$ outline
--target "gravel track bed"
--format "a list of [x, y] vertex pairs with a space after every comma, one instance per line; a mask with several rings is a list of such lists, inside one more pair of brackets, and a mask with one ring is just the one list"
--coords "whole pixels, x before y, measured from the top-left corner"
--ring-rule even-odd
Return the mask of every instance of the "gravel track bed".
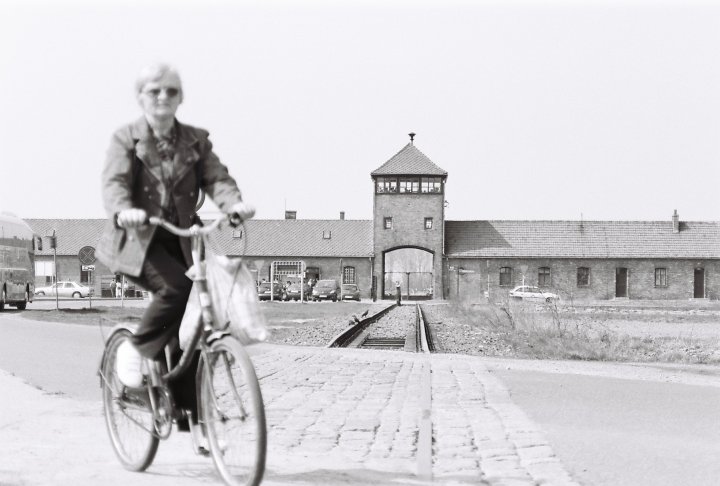
[[404, 338], [410, 333], [414, 332], [416, 310], [415, 305], [404, 305], [399, 307], [395, 307], [370, 327], [368, 337], [373, 338]]
[[[489, 305], [459, 305], [451, 303], [421, 303], [426, 319], [430, 326], [437, 352], [503, 358], [692, 363], [720, 364], [720, 309], [718, 305], [696, 308], [678, 306], [634, 308], [622, 306], [561, 306], [556, 309], [543, 305], [536, 306], [511, 304], [509, 308]], [[343, 315], [322, 316], [312, 312], [306, 313], [303, 319], [284, 319], [271, 323], [269, 343], [308, 346], [326, 346], [353, 322], [352, 315], [369, 310], [370, 316], [387, 307], [391, 303], [374, 303], [369, 306], [351, 308]], [[416, 304], [407, 304], [393, 309], [370, 329], [370, 337], [405, 338], [414, 328]], [[515, 321], [514, 327], [509, 324], [508, 309]]]
[[[330, 317], [299, 319], [277, 322], [270, 322], [269, 328], [270, 332], [267, 342], [271, 343], [304, 346], [327, 346], [337, 335], [346, 330], [350, 325], [355, 323], [351, 312], [341, 317]], [[390, 304], [380, 303], [375, 303], [363, 307], [368, 309], [368, 314], [372, 315], [387, 307]]]

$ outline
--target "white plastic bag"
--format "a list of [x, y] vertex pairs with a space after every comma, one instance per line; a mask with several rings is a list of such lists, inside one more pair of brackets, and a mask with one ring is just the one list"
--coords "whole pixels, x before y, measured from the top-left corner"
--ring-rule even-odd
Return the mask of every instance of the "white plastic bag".
[[[225, 256], [214, 254], [206, 248], [206, 274], [208, 289], [212, 299], [216, 328], [227, 329], [244, 345], [248, 345], [266, 340], [268, 335], [266, 320], [260, 309], [254, 280], [242, 259], [231, 259]], [[198, 292], [198, 283], [193, 283], [187, 306], [181, 324], [179, 334], [180, 347], [184, 349], [189, 343], [197, 327], [201, 325], [201, 309]], [[194, 279], [196, 269], [194, 265], [185, 274]]]
[[223, 255], [217, 255], [208, 251], [206, 255], [207, 277], [208, 286], [213, 302], [216, 322], [221, 329], [228, 327], [230, 332], [245, 345], [261, 342], [267, 339], [268, 333], [266, 321], [264, 316], [260, 309], [255, 282], [244, 261], [239, 258], [231, 259]]

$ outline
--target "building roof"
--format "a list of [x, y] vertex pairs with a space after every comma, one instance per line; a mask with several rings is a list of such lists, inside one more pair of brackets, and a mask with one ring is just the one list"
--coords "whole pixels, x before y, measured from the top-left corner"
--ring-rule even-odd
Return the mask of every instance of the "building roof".
[[43, 250], [35, 252], [40, 255], [53, 255], [53, 251], [50, 247], [48, 239], [46, 237], [54, 228], [57, 240], [57, 255], [78, 255], [80, 249], [86, 246], [96, 247], [107, 219], [103, 218], [101, 219], [25, 219], [35, 233], [43, 238]]
[[[247, 234], [247, 248], [243, 253], [248, 256], [309, 257], [369, 257], [373, 255], [373, 228], [371, 220], [290, 220], [251, 220], [246, 222]], [[218, 241], [221, 252], [231, 255], [242, 255], [245, 235], [240, 238], [233, 238], [231, 230], [223, 234]]]
[[446, 221], [445, 248], [447, 257], [466, 257], [485, 258], [508, 257], [547, 258], [698, 258], [709, 259], [720, 258], [720, 222], [680, 222], [680, 232], [673, 234], [673, 222], [667, 221], [504, 221]]
[[396, 175], [421, 175], [440, 176], [447, 177], [447, 172], [439, 167], [434, 163], [411, 143], [408, 143], [403, 149], [377, 169], [371, 173], [371, 176]]
[[[249, 256], [328, 257], [369, 257], [373, 254], [372, 221], [368, 220], [251, 220], [246, 222], [247, 236], [247, 248], [244, 254]], [[96, 247], [107, 219], [27, 219], [26, 221], [37, 235], [44, 236], [54, 228], [57, 236], [57, 255], [77, 255], [80, 249], [85, 246]], [[231, 228], [227, 227], [212, 240], [217, 243], [219, 251], [229, 255], [238, 255], [243, 254], [244, 239], [232, 236], [239, 233]], [[53, 255], [46, 240], [42, 251], [37, 253], [41, 255]], [[323, 238], [324, 232], [328, 232], [329, 238]]]
[[[680, 222], [680, 232], [673, 233], [672, 221], [493, 221], [446, 221], [445, 248], [447, 257], [486, 258], [694, 258], [712, 259], [720, 258], [720, 222]], [[227, 227], [214, 239], [220, 252], [230, 255], [242, 255], [246, 236], [247, 248], [243, 254], [250, 256], [287, 257], [369, 257], [373, 255], [373, 224], [371, 220], [302, 220], [251, 220], [246, 223], [247, 235], [237, 237], [239, 232]], [[25, 219], [36, 234], [44, 236], [53, 228], [57, 231], [57, 255], [76, 255], [83, 246], [96, 247], [106, 220], [102, 219]], [[38, 255], [53, 255], [46, 238], [44, 248]], [[323, 232], [329, 232], [330, 238], [323, 238]]]

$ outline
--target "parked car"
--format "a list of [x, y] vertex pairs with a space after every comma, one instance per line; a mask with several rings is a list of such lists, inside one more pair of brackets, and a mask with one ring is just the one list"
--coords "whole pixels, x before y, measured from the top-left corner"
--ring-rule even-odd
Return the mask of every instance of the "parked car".
[[509, 296], [513, 298], [531, 301], [546, 302], [552, 302], [560, 300], [560, 298], [557, 294], [543, 290], [535, 286], [518, 286], [509, 292]]
[[325, 300], [331, 300], [335, 303], [340, 297], [340, 288], [336, 280], [319, 280], [313, 289], [312, 294], [312, 298], [314, 301]]
[[93, 294], [93, 289], [72, 281], [61, 281], [49, 286], [36, 287], [35, 291], [35, 295], [40, 296], [54, 296], [63, 297], [82, 298], [87, 297]]
[[354, 300], [360, 302], [360, 290], [356, 284], [343, 284], [341, 288], [341, 300]]
[[259, 300], [278, 300], [282, 300], [284, 292], [282, 284], [276, 282], [272, 286], [270, 282], [261, 282], [258, 286], [257, 292]]
[[304, 300], [309, 300], [311, 297], [312, 289], [310, 285], [306, 282], [302, 287], [300, 283], [292, 283], [286, 288], [285, 295], [285, 301], [293, 300], [298, 301], [301, 297], [301, 286], [302, 288], [302, 296]]

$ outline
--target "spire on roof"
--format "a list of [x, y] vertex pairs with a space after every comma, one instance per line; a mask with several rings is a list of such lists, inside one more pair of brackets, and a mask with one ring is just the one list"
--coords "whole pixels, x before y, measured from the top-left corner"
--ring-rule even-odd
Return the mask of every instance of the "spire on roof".
[[447, 177], [447, 172], [436, 165], [426, 156], [414, 146], [414, 142], [415, 132], [409, 133], [410, 138], [410, 142], [394, 156], [379, 168], [372, 172], [370, 176], [391, 175], [422, 175]]

